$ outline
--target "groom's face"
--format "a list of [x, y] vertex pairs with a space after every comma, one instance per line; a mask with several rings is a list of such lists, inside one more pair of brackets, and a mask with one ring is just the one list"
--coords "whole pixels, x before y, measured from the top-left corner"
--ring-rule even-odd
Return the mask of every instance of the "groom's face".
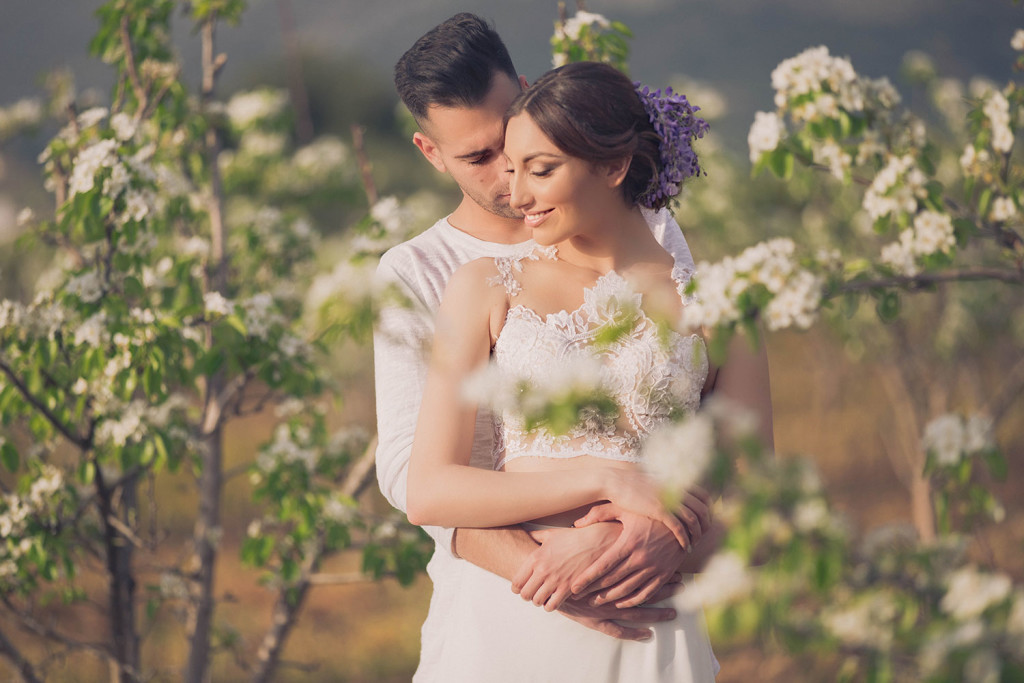
[[414, 142], [430, 162], [440, 171], [449, 173], [466, 196], [487, 211], [505, 218], [521, 218], [521, 213], [509, 206], [509, 179], [503, 151], [503, 115], [523, 87], [522, 81], [513, 80], [503, 73], [496, 73], [490, 90], [484, 101], [474, 108], [431, 106], [427, 118], [421, 121], [422, 132], [414, 134]]

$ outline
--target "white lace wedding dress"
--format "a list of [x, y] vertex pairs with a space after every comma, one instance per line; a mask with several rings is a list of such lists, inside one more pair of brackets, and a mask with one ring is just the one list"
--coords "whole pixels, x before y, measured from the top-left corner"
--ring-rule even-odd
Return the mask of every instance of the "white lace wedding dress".
[[[587, 455], [618, 461], [640, 462], [642, 438], [667, 419], [672, 409], [696, 410], [708, 368], [702, 339], [670, 332], [667, 345], [654, 322], [640, 311], [641, 298], [617, 272], [609, 272], [583, 291], [584, 303], [577, 309], [542, 316], [520, 301], [524, 286], [530, 288], [530, 270], [555, 257], [554, 249], [537, 247], [523, 256], [494, 259], [497, 274], [491, 284], [504, 286], [511, 305], [493, 350], [493, 362], [502, 370], [526, 379], [543, 379], [580, 356], [593, 357], [596, 331], [611, 320], [621, 325], [624, 315], [637, 314], [627, 333], [597, 352], [605, 381], [609, 382], [622, 411], [618, 419], [610, 420], [595, 414], [564, 436], [525, 429], [521, 415], [509, 412], [496, 416], [495, 467], [499, 469], [521, 457], [517, 472], [532, 460]], [[645, 642], [617, 640], [529, 603], [511, 592], [507, 580], [475, 567], [463, 575], [455, 604], [442, 618], [448, 631], [439, 663], [446, 683], [543, 682], [687, 683], [713, 681], [718, 668], [705, 631], [702, 613], [671, 599], [659, 604], [677, 609], [677, 619], [650, 625], [655, 635]], [[679, 266], [671, 274], [681, 290], [690, 273]]]

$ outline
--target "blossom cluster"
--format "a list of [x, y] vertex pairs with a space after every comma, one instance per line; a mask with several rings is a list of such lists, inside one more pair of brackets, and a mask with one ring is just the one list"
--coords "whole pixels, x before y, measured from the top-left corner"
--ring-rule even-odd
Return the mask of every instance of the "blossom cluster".
[[849, 113], [860, 112], [873, 105], [883, 109], [891, 109], [900, 103], [900, 97], [887, 78], [873, 80], [859, 77], [848, 58], [833, 57], [825, 46], [808, 49], [796, 56], [782, 61], [771, 73], [772, 86], [775, 91], [775, 103], [780, 112], [790, 108], [794, 122], [804, 122], [822, 118], [835, 118], [841, 109]]
[[925, 450], [933, 455], [939, 466], [955, 466], [965, 457], [994, 448], [993, 426], [991, 418], [985, 415], [977, 414], [966, 417], [956, 414], [945, 414], [932, 419], [925, 427], [922, 438], [922, 445]]
[[1011, 151], [1014, 141], [1014, 136], [1010, 126], [1010, 118], [1009, 103], [1003, 93], [996, 90], [989, 95], [983, 107], [983, 112], [991, 125], [992, 131], [991, 146], [997, 152], [1006, 154]]
[[956, 245], [953, 223], [949, 215], [931, 211], [922, 211], [915, 216], [912, 226], [901, 231], [898, 241], [885, 245], [881, 252], [881, 262], [891, 267], [898, 273], [908, 276], [917, 275], [919, 259], [938, 253], [950, 254]]
[[927, 196], [926, 177], [910, 155], [892, 156], [885, 167], [876, 175], [863, 198], [863, 207], [872, 219], [878, 219], [885, 216], [899, 213], [914, 214], [917, 210], [919, 201]]
[[256, 468], [265, 473], [270, 472], [280, 465], [290, 465], [298, 462], [308, 473], [313, 473], [316, 469], [320, 454], [317, 449], [309, 446], [310, 436], [308, 428], [300, 425], [293, 428], [289, 424], [281, 423], [275, 430], [273, 440], [262, 449], [256, 460]]
[[688, 329], [730, 324], [738, 321], [750, 312], [740, 301], [748, 298], [747, 305], [755, 305], [750, 299], [753, 289], [760, 289], [770, 295], [763, 309], [766, 326], [773, 331], [793, 326], [805, 329], [812, 324], [822, 296], [823, 278], [798, 265], [794, 258], [795, 244], [789, 238], [779, 238], [757, 244], [743, 251], [739, 256], [726, 258], [714, 264], [703, 262], [698, 265], [691, 289], [697, 300], [684, 308], [682, 325]]
[[785, 125], [776, 112], [759, 112], [755, 112], [755, 118], [748, 134], [747, 140], [750, 152], [750, 161], [755, 164], [764, 154], [775, 150], [786, 133]]
[[65, 484], [62, 471], [54, 466], [45, 463], [34, 476], [28, 490], [22, 495], [15, 493], [8, 493], [0, 496], [0, 583], [16, 574], [18, 570], [18, 562], [32, 549], [33, 539], [25, 533], [34, 519], [51, 514]]
[[9, 137], [26, 128], [37, 125], [42, 119], [44, 111], [41, 103], [35, 99], [25, 98], [6, 108], [0, 108], [0, 140]]
[[414, 217], [413, 211], [393, 196], [387, 196], [378, 200], [370, 209], [370, 226], [353, 237], [350, 244], [353, 252], [380, 254], [408, 238], [410, 234], [410, 227]]
[[225, 111], [233, 127], [239, 130], [244, 130], [256, 123], [276, 119], [284, 113], [288, 104], [288, 95], [286, 91], [267, 88], [252, 91], [236, 93], [228, 102], [225, 107]]
[[578, 40], [584, 26], [590, 27], [605, 28], [611, 27], [608, 19], [601, 14], [585, 11], [578, 11], [574, 16], [559, 24], [556, 28], [556, 35], [559, 37], [567, 37], [573, 40]]
[[151, 429], [165, 429], [171, 422], [175, 414], [185, 410], [188, 406], [188, 400], [181, 394], [173, 394], [164, 401], [154, 405], [149, 400], [136, 399], [124, 405], [110, 396], [103, 398], [102, 410], [107, 416], [97, 425], [95, 438], [97, 443], [121, 447], [142, 441]]

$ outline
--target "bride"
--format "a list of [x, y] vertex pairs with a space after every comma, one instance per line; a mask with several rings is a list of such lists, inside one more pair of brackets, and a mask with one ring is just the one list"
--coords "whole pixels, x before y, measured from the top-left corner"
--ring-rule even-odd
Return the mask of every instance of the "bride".
[[[572, 525], [576, 521], [646, 516], [666, 524], [685, 548], [690, 544], [682, 523], [661, 504], [656, 484], [640, 469], [642, 440], [678, 409], [697, 410], [703, 393], [715, 387], [770, 415], [765, 360], [740, 347], [727, 368], [710, 368], [700, 336], [670, 333], [667, 344], [652, 317], [678, 316], [684, 304], [679, 293], [689, 276], [655, 240], [639, 208], [665, 206], [684, 177], [700, 172], [690, 144], [702, 124], [682, 98], [663, 98], [636, 90], [628, 78], [610, 66], [578, 62], [550, 71], [514, 101], [506, 117], [505, 151], [511, 175], [511, 206], [523, 213], [534, 240], [519, 256], [472, 261], [452, 276], [440, 306], [429, 371], [409, 468], [408, 515], [411, 523], [456, 527], [491, 527], [527, 522], [535, 529]], [[451, 631], [442, 656], [445, 681], [711, 681], [718, 668], [703, 628], [701, 613], [678, 606], [675, 620], [652, 625], [653, 636], [644, 642], [616, 640], [564, 620], [556, 620], [512, 594], [500, 578], [480, 571], [460, 587], [459, 599], [445, 618]], [[477, 408], [461, 399], [464, 382], [491, 359], [500, 370], [519, 378], [542, 379], [566, 364], [597, 355], [620, 409], [616, 418], [592, 417], [563, 436], [527, 427], [524, 416], [510, 410], [496, 416], [495, 472], [468, 466]], [[607, 346], [596, 347], [593, 338], [614, 312], [601, 304], [612, 299], [638, 302], [642, 307], [624, 334]], [[553, 611], [569, 596], [566, 589], [540, 585], [532, 600]], [[665, 109], [684, 107], [686, 125], [666, 124]]]

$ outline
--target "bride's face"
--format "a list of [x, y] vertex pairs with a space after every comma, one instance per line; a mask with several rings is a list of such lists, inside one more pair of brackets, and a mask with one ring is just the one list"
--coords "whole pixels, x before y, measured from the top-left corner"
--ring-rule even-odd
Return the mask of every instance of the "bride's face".
[[549, 139], [525, 112], [510, 119], [506, 128], [504, 150], [510, 172], [510, 206], [524, 214], [524, 221], [533, 232], [533, 238], [542, 245], [551, 245], [586, 233], [597, 224], [609, 200], [621, 201], [619, 188], [609, 180], [609, 173], [585, 160], [565, 154]]

